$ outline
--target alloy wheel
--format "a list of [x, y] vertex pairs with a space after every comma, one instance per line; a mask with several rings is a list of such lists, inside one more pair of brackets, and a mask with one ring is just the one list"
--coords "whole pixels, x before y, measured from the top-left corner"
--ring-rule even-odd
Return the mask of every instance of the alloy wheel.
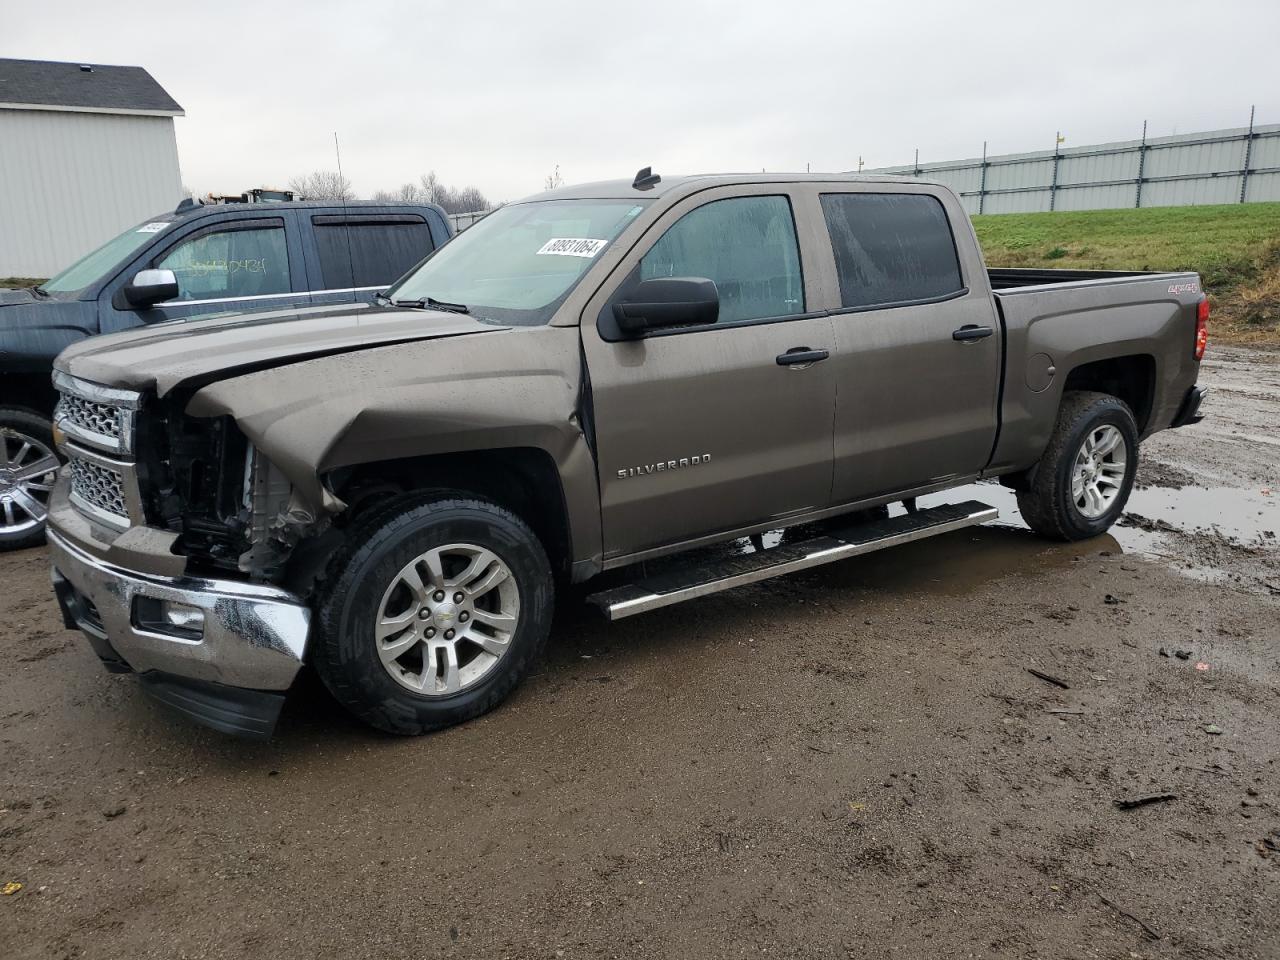
[[60, 464], [57, 458], [44, 442], [9, 428], [0, 429], [0, 538], [13, 539], [26, 535], [44, 524], [47, 516], [48, 502]]
[[382, 595], [374, 628], [375, 643], [380, 662], [396, 682], [422, 696], [439, 697], [454, 695], [481, 682], [508, 652], [518, 623], [520, 606], [519, 588], [510, 567], [490, 549], [471, 544], [456, 543], [434, 548], [418, 556], [399, 571]]
[[1093, 520], [1105, 515], [1118, 498], [1123, 487], [1128, 457], [1124, 436], [1118, 428], [1110, 424], [1104, 424], [1088, 431], [1073, 463], [1071, 485], [1071, 495], [1077, 510], [1087, 519]]

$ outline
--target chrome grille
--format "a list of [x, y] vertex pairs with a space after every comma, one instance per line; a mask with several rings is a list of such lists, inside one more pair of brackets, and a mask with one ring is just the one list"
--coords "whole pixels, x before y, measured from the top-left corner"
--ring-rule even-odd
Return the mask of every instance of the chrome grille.
[[73, 454], [69, 461], [71, 472], [70, 493], [73, 503], [93, 516], [106, 522], [127, 526], [130, 522], [124, 475], [120, 472], [95, 462], [79, 458]]
[[115, 454], [128, 454], [133, 452], [133, 439], [135, 419], [143, 397], [135, 391], [109, 387], [76, 378], [59, 371], [54, 374], [53, 381], [60, 394], [54, 416], [57, 425], [67, 437], [89, 447]]
[[65, 431], [68, 424], [77, 429], [93, 436], [114, 441], [113, 447], [118, 445], [122, 436], [122, 422], [124, 411], [112, 404], [92, 401], [70, 394], [64, 393], [58, 402], [55, 412], [55, 419], [61, 421]]

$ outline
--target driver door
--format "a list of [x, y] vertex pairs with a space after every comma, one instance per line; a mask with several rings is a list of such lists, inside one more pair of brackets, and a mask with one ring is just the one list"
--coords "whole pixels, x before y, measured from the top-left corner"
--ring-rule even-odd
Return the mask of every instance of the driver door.
[[[309, 305], [311, 299], [295, 234], [284, 216], [225, 220], [201, 226], [175, 240], [138, 268], [172, 269], [179, 284], [179, 296], [150, 307], [132, 308], [118, 296], [113, 297], [109, 318], [104, 318], [104, 332], [157, 322], [245, 311], [276, 309]], [[133, 276], [133, 269], [119, 281], [121, 286]]]
[[[663, 552], [677, 544], [777, 521], [827, 506], [830, 497], [835, 383], [829, 356], [836, 350], [831, 320], [806, 313], [806, 302], [817, 299], [802, 268], [812, 255], [801, 244], [787, 184], [770, 184], [706, 190], [674, 206], [654, 224], [587, 306], [581, 328], [594, 408], [605, 562]], [[641, 337], [626, 339], [611, 321], [613, 304], [634, 282], [659, 277], [704, 277], [715, 281], [721, 302], [717, 323], [649, 331]], [[796, 364], [782, 358], [800, 348], [825, 358]]]

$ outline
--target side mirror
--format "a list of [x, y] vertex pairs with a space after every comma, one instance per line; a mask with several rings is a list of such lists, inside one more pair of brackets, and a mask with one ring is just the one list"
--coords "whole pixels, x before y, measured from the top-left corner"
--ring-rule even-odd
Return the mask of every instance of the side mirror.
[[174, 272], [167, 269], [147, 269], [138, 272], [123, 289], [124, 297], [132, 307], [149, 307], [159, 302], [175, 298], [179, 295], [179, 288]]
[[719, 310], [719, 295], [714, 281], [704, 278], [656, 278], [640, 282], [624, 302], [614, 304], [614, 315], [619, 327], [623, 333], [635, 336], [651, 329], [716, 323]]

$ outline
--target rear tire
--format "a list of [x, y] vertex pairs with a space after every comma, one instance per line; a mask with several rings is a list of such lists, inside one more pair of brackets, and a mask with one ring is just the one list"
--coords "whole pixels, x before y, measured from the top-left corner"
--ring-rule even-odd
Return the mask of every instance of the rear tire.
[[1043, 537], [1064, 541], [1078, 541], [1105, 533], [1122, 514], [1132, 489], [1138, 461], [1138, 429], [1132, 412], [1124, 402], [1109, 394], [1081, 391], [1064, 393], [1056, 425], [1028, 489], [1017, 493], [1018, 508], [1029, 527]]
[[461, 494], [437, 492], [425, 498], [398, 498], [380, 507], [353, 528], [346, 545], [332, 560], [316, 601], [317, 619], [311, 659], [325, 686], [345, 708], [374, 727], [394, 734], [415, 735], [467, 721], [495, 707], [519, 684], [541, 652], [550, 630], [554, 598], [553, 576], [545, 550], [528, 526], [505, 508]]
[[[48, 500], [60, 464], [49, 420], [35, 411], [19, 408], [0, 408], [0, 552], [36, 546], [43, 543]], [[32, 470], [39, 470], [42, 464], [49, 468], [35, 475], [27, 476]]]

